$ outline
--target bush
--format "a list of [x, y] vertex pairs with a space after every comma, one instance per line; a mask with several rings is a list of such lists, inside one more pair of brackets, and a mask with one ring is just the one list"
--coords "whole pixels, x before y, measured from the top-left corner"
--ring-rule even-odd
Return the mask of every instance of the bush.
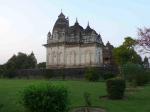
[[99, 75], [96, 69], [94, 68], [87, 68], [85, 72], [85, 76], [86, 80], [91, 81], [98, 81], [99, 79]]
[[105, 72], [107, 73], [103, 73], [102, 76], [104, 80], [105, 80], [116, 77], [116, 74], [115, 74], [111, 72]]
[[22, 103], [27, 110], [27, 111], [32, 112], [67, 112], [68, 110], [68, 93], [66, 89], [62, 87], [51, 86], [51, 85], [46, 83], [46, 84], [37, 85], [33, 85], [26, 88], [24, 90], [22, 93], [22, 98], [21, 96], [22, 100], [21, 98]]
[[50, 79], [54, 76], [52, 75], [53, 73], [46, 69], [44, 70], [43, 68], [43, 74], [44, 78], [49, 79]]
[[137, 86], [143, 86], [149, 82], [148, 75], [146, 72], [143, 72], [143, 74], [138, 74], [136, 78], [136, 82]]
[[110, 99], [122, 99], [124, 95], [125, 87], [126, 87], [125, 80], [121, 78], [117, 78], [119, 77], [116, 78], [108, 79], [106, 83], [108, 96]]
[[85, 92], [84, 95], [85, 105], [86, 107], [90, 107], [92, 105], [91, 102], [91, 98], [89, 93]]
[[144, 67], [138, 64], [129, 63], [125, 65], [123, 65], [123, 69], [122, 70], [124, 75], [127, 81], [128, 80], [132, 85], [137, 86], [142, 86], [148, 82], [148, 75], [144, 68], [142, 68]]
[[147, 79], [147, 83], [149, 83], [150, 81], [150, 70], [147, 70], [146, 73], [148, 78]]

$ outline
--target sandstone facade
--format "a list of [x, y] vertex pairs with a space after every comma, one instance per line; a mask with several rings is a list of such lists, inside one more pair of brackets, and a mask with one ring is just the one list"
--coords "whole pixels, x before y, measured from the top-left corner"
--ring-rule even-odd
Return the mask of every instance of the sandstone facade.
[[45, 44], [47, 56], [46, 57], [47, 60], [46, 61], [47, 68], [72, 68], [76, 67], [76, 68], [93, 66], [100, 67], [105, 65], [103, 64], [110, 64], [111, 59], [112, 59], [110, 54], [113, 48], [114, 47], [107, 43], [106, 46], [103, 43], [100, 34], [97, 34], [97, 33], [94, 29], [90, 28], [89, 22], [85, 29], [81, 26], [79, 24], [77, 20], [73, 26], [69, 26], [69, 19], [65, 17], [65, 16], [61, 11], [61, 13], [58, 17], [52, 31], [52, 35], [51, 32], [48, 32], [47, 39], [47, 44]]

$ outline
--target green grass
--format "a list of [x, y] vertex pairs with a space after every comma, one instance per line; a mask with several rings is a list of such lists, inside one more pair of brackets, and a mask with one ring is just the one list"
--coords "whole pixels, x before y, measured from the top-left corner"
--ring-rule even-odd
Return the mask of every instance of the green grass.
[[95, 82], [77, 81], [55, 81], [35, 80], [14, 80], [0, 79], [0, 112], [24, 112], [24, 108], [22, 106], [19, 102], [19, 91], [20, 91], [25, 87], [32, 84], [37, 84], [45, 82], [49, 82], [55, 85], [62, 85], [68, 88], [69, 92], [69, 97], [71, 101], [70, 102], [71, 106], [70, 107], [84, 106], [84, 102], [83, 93], [86, 92], [90, 93], [91, 94], [92, 104], [94, 106], [96, 106], [104, 108], [108, 111], [106, 112], [150, 112], [150, 85], [146, 86], [141, 89], [137, 89], [137, 90], [133, 92], [131, 91], [127, 93], [127, 99], [123, 100], [118, 100], [116, 101], [104, 99], [99, 99], [99, 96], [103, 96], [106, 95], [106, 90], [105, 83], [103, 82]]

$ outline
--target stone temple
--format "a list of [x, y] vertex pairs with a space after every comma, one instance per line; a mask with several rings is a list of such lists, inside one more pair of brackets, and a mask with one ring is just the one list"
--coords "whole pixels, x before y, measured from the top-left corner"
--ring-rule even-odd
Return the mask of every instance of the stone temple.
[[100, 34], [98, 34], [95, 30], [90, 27], [89, 23], [88, 23], [86, 28], [85, 29], [79, 24], [77, 20], [76, 21], [73, 26], [70, 26], [69, 23], [69, 19], [65, 17], [65, 15], [61, 12], [56, 21], [53, 28], [52, 33], [50, 32], [48, 32], [47, 37], [47, 44], [43, 45], [46, 47], [46, 65], [48, 69], [53, 68], [75, 68], [94, 67], [102, 67], [106, 65], [110, 65], [113, 63], [112, 52], [113, 47], [109, 42], [105, 45], [104, 45]]

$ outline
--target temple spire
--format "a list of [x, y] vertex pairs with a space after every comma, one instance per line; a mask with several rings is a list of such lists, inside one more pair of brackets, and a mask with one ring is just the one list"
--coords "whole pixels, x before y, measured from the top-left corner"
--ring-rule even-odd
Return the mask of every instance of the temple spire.
[[76, 23], [78, 23], [78, 20], [76, 16]]
[[89, 24], [89, 20], [87, 24], [87, 29], [91, 29]]
[[87, 26], [89, 27], [89, 20]]
[[79, 25], [78, 20], [76, 17], [75, 25]]
[[61, 8], [61, 12], [59, 16], [57, 17], [61, 18], [65, 18], [65, 16], [62, 11], [62, 10]]

